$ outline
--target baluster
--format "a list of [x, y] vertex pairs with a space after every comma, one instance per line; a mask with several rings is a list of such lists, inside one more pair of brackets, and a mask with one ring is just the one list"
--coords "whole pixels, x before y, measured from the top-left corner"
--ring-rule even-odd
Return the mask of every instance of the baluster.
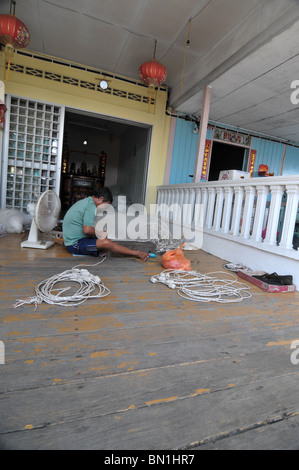
[[251, 226], [253, 209], [253, 205], [255, 193], [255, 188], [251, 186], [247, 187], [245, 187], [245, 202], [243, 214], [243, 219], [241, 232], [241, 236], [244, 238], [249, 238], [250, 236], [250, 230]]
[[200, 219], [200, 214], [202, 210], [202, 206], [201, 201], [202, 197], [202, 193], [200, 188], [196, 188], [195, 204], [194, 211], [194, 220], [195, 228], [198, 224]]
[[204, 227], [205, 225], [207, 211], [208, 201], [208, 190], [206, 187], [202, 189], [202, 221]]
[[195, 204], [196, 194], [195, 188], [191, 188], [190, 191], [191, 195], [190, 193], [190, 214], [189, 223], [191, 224], [194, 219]]
[[232, 211], [233, 191], [233, 187], [225, 187], [224, 192], [224, 205], [222, 223], [220, 231], [224, 233], [229, 233], [231, 215]]
[[156, 201], [157, 207], [160, 203], [162, 195], [162, 189], [158, 189], [157, 192], [157, 200], [156, 198], [157, 202]]
[[166, 209], [166, 213], [168, 213], [169, 204], [171, 199], [171, 190], [169, 189], [168, 188], [165, 192], [165, 196], [163, 201], [165, 209], [164, 208], [164, 213]]
[[257, 192], [257, 199], [255, 215], [253, 228], [252, 235], [252, 239], [258, 242], [262, 242], [262, 232], [265, 214], [265, 213], [267, 198], [269, 191], [268, 187], [264, 186], [258, 186], [256, 190]]
[[164, 217], [165, 215], [165, 201], [167, 193], [167, 191], [168, 190], [164, 189], [161, 191], [162, 193], [160, 200], [160, 204], [159, 202], [160, 207], [159, 211], [161, 216]]
[[176, 221], [180, 223], [182, 222], [182, 214], [184, 198], [184, 188], [180, 188], [179, 191], [179, 197], [177, 210]]
[[221, 230], [220, 229], [222, 216], [223, 209], [224, 195], [224, 191], [223, 187], [217, 187], [216, 190], [216, 203], [215, 210], [214, 223], [213, 228], [217, 231]]
[[235, 198], [234, 202], [233, 213], [231, 229], [232, 234], [236, 236], [239, 235], [240, 227], [240, 220], [242, 208], [243, 198], [244, 191], [242, 187], [236, 187], [235, 189], [234, 187], [235, 194]]
[[173, 190], [169, 189], [167, 192], [167, 195], [165, 200], [165, 204], [164, 213], [163, 211], [164, 217], [166, 217], [168, 219], [170, 218], [169, 209], [172, 203], [173, 195]]
[[271, 194], [271, 198], [269, 214], [267, 226], [266, 236], [264, 242], [270, 245], [276, 245], [277, 239], [277, 230], [279, 218], [280, 216], [281, 202], [283, 191], [283, 186], [277, 185], [273, 186], [270, 186]]
[[[193, 217], [194, 208], [195, 196], [195, 190], [194, 188], [190, 188], [189, 190], [188, 188], [188, 196], [187, 201], [188, 202], [184, 202], [183, 213], [183, 217], [184, 222], [186, 222], [191, 225]], [[186, 194], [185, 196], [185, 201], [186, 201]]]
[[214, 213], [215, 204], [216, 192], [215, 188], [211, 187], [209, 187], [208, 190], [208, 204], [207, 208], [206, 221], [205, 225], [208, 229], [212, 228], [213, 219]]
[[170, 218], [170, 209], [173, 204], [174, 204], [175, 198], [175, 191], [174, 189], [170, 189], [168, 195], [167, 202], [166, 200], [167, 208], [167, 217]]
[[287, 249], [292, 249], [293, 247], [294, 228], [295, 228], [298, 207], [299, 195], [299, 185], [287, 185], [286, 187], [287, 195], [287, 199], [284, 218], [282, 233], [281, 239], [279, 245]]
[[189, 188], [184, 188], [183, 191], [183, 200], [182, 204], [183, 218], [183, 223], [187, 221], [189, 214], [188, 208], [190, 196], [190, 192]]
[[180, 193], [179, 189], [176, 188], [175, 191], [173, 206], [173, 219], [174, 221], [178, 219], [179, 219], [180, 213], [180, 208], [179, 204], [180, 200]]

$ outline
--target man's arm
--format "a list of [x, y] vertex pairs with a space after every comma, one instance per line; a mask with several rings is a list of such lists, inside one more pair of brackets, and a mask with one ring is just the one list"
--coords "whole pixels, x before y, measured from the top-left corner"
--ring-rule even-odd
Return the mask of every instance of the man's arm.
[[83, 225], [83, 230], [84, 234], [88, 235], [90, 237], [94, 237], [96, 236], [95, 232], [95, 228], [91, 226], [87, 225]]

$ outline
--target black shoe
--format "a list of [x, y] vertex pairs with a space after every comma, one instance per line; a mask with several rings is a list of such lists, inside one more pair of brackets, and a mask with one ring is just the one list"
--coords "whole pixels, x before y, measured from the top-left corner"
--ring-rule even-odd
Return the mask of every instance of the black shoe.
[[257, 276], [252, 276], [255, 278], [272, 285], [292, 285], [293, 283], [293, 277], [290, 275], [279, 275], [275, 272], [276, 273], [269, 274], [267, 273], [263, 275]]

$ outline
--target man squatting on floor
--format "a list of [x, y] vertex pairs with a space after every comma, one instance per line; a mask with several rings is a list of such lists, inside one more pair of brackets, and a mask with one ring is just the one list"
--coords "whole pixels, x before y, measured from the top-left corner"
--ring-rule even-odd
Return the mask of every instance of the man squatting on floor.
[[69, 252], [76, 255], [90, 255], [97, 256], [102, 251], [108, 251], [112, 253], [135, 257], [144, 261], [148, 260], [149, 254], [136, 250], [132, 250], [116, 243], [107, 238], [100, 239], [96, 237], [94, 223], [97, 207], [103, 208], [113, 201], [112, 193], [108, 188], [104, 187], [96, 191], [94, 195], [78, 201], [68, 210], [63, 220], [63, 234], [64, 244]]

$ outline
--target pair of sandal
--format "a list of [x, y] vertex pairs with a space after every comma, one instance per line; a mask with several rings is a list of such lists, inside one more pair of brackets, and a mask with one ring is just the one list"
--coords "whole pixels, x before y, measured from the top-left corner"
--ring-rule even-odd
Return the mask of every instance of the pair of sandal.
[[293, 277], [290, 275], [279, 275], [275, 272], [271, 274], [266, 273], [266, 274], [261, 275], [254, 275], [253, 277], [267, 283], [267, 284], [276, 285], [292, 285], [293, 283]]

